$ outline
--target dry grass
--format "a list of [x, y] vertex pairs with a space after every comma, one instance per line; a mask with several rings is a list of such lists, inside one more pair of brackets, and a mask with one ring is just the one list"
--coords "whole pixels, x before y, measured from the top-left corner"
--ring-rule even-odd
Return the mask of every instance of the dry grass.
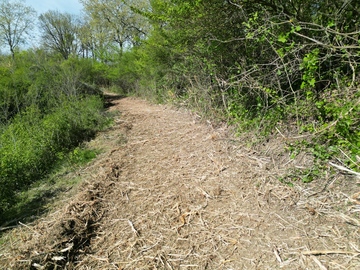
[[233, 140], [226, 127], [216, 128], [200, 123], [189, 113], [160, 106], [151, 105], [141, 100], [127, 98], [114, 102], [113, 110], [120, 110], [122, 114], [114, 126], [92, 142], [103, 148], [106, 152], [87, 169], [80, 172], [87, 180], [78, 194], [63, 203], [59, 210], [31, 224], [12, 231], [7, 236], [9, 240], [0, 251], [0, 264], [6, 269], [32, 269], [36, 266], [50, 269], [85, 269], [325, 269], [360, 269], [360, 254], [359, 187], [354, 177], [341, 174], [307, 184], [296, 182], [292, 188], [277, 181], [278, 176], [284, 174], [289, 167], [306, 165], [306, 156], [292, 161], [283, 150], [283, 145], [277, 138], [257, 150], [246, 148], [239, 139]]

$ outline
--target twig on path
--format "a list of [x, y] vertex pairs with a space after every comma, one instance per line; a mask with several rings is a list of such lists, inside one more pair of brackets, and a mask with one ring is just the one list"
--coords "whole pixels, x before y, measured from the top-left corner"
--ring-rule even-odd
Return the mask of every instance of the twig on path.
[[132, 230], [136, 236], [137, 236], [141, 235], [139, 233], [135, 228], [133, 224], [129, 219], [128, 222]]
[[200, 192], [201, 192], [203, 196], [209, 199], [213, 198], [209, 195], [209, 193], [202, 189], [203, 188], [197, 187]]
[[305, 251], [301, 253], [304, 255], [324, 255], [337, 254], [341, 254], [356, 255], [356, 256], [360, 255], [360, 253], [358, 252], [347, 251], [337, 250], [315, 250], [311, 251]]
[[321, 270], [327, 270], [327, 269], [315, 256], [311, 256], [311, 257], [314, 261], [319, 267]]
[[359, 179], [360, 177], [360, 173], [353, 171], [343, 166], [335, 164], [331, 162], [329, 162], [330, 165], [342, 171], [346, 172], [350, 174], [352, 174], [358, 177]]
[[133, 222], [128, 219], [115, 219], [113, 220], [114, 222], [119, 221], [127, 221], [130, 226], [132, 231], [133, 231], [135, 235], [139, 237], [140, 236], [140, 232], [139, 234], [138, 230], [135, 229]]
[[14, 226], [0, 227], [0, 232], [8, 230], [15, 228], [16, 228], [20, 225], [12, 225]]
[[19, 221], [19, 224], [27, 228], [33, 232], [37, 235], [42, 235], [40, 233], [33, 229], [29, 226]]
[[358, 219], [353, 218], [341, 213], [340, 216], [345, 222], [351, 225], [355, 226], [360, 227], [360, 221], [356, 220]]
[[282, 260], [276, 247], [275, 245], [273, 250], [276, 257], [276, 258], [281, 265], [282, 261]]

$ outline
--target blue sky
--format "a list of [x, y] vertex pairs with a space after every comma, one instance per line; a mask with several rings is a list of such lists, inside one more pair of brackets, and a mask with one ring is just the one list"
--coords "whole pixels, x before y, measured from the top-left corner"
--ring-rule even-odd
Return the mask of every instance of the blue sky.
[[[56, 10], [60, 12], [65, 12], [76, 15], [81, 15], [82, 5], [78, 0], [24, 0], [25, 4], [34, 8], [37, 12], [37, 16], [50, 10]], [[35, 29], [32, 31], [33, 37], [27, 40], [27, 44], [19, 47], [26, 48], [39, 46], [39, 33], [35, 25]], [[7, 48], [0, 45], [1, 51], [6, 52]], [[37, 20], [34, 24], [37, 25]]]
[[25, 0], [26, 5], [33, 7], [39, 15], [46, 12], [50, 10], [57, 10], [60, 12], [66, 12], [72, 14], [80, 14], [82, 7], [82, 6], [78, 0]]
[[[37, 16], [50, 10], [56, 10], [60, 12], [65, 12], [76, 15], [81, 15], [82, 5], [78, 0], [24, 0], [25, 4], [34, 8], [37, 12]], [[27, 39], [26, 45], [21, 45], [20, 48], [25, 49], [32, 47], [38, 47], [40, 41], [39, 37], [39, 33], [36, 27], [38, 23], [36, 19], [35, 24], [35, 28], [32, 32], [32, 37]], [[9, 53], [8, 47], [4, 44], [0, 44], [0, 53]]]

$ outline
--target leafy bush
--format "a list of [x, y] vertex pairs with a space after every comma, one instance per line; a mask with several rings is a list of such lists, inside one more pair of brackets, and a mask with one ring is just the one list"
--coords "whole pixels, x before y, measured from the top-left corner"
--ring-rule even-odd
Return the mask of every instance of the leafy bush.
[[[259, 135], [269, 135], [277, 128], [284, 127], [292, 132], [307, 132], [305, 142], [299, 143], [299, 147], [313, 154], [317, 168], [311, 169], [307, 182], [314, 178], [327, 161], [336, 159], [356, 170], [360, 170], [360, 115], [359, 87], [360, 83], [359, 70], [360, 64], [358, 31], [359, 23], [352, 20], [353, 16], [360, 11], [360, 2], [353, 2], [342, 7], [341, 14], [332, 12], [339, 9], [336, 2], [313, 4], [308, 1], [302, 2], [279, 0], [273, 5], [266, 1], [242, 1], [241, 5], [236, 1], [181, 1], [171, 0], [167, 2], [153, 0], [151, 12], [146, 13], [153, 26], [151, 33], [141, 47], [132, 50], [140, 55], [141, 71], [136, 73], [141, 91], [135, 92], [162, 102], [168, 98], [178, 100], [208, 116], [219, 116], [237, 126], [240, 133], [256, 130]], [[131, 68], [134, 62], [128, 63], [124, 60], [122, 69], [136, 70]], [[120, 73], [121, 79], [128, 80], [128, 74]]]
[[[98, 97], [89, 97], [87, 98], [65, 102], [44, 117], [36, 106], [30, 106], [22, 113], [16, 116], [12, 122], [4, 129], [0, 135], [0, 213], [13, 203], [16, 192], [22, 190], [27, 187], [33, 182], [50, 172], [60, 153], [65, 152], [78, 145], [85, 139], [88, 139], [93, 136], [95, 132], [101, 128], [105, 117], [101, 114], [102, 102]], [[78, 155], [74, 152], [75, 159]]]

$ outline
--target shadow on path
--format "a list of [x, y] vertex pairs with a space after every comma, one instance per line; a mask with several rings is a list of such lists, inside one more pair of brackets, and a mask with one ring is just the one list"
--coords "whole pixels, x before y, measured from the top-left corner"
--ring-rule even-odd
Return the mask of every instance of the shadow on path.
[[120, 100], [127, 97], [126, 96], [126, 95], [115, 94], [111, 93], [104, 93], [103, 97], [104, 99], [104, 106], [106, 109], [111, 107], [115, 105], [114, 101]]

